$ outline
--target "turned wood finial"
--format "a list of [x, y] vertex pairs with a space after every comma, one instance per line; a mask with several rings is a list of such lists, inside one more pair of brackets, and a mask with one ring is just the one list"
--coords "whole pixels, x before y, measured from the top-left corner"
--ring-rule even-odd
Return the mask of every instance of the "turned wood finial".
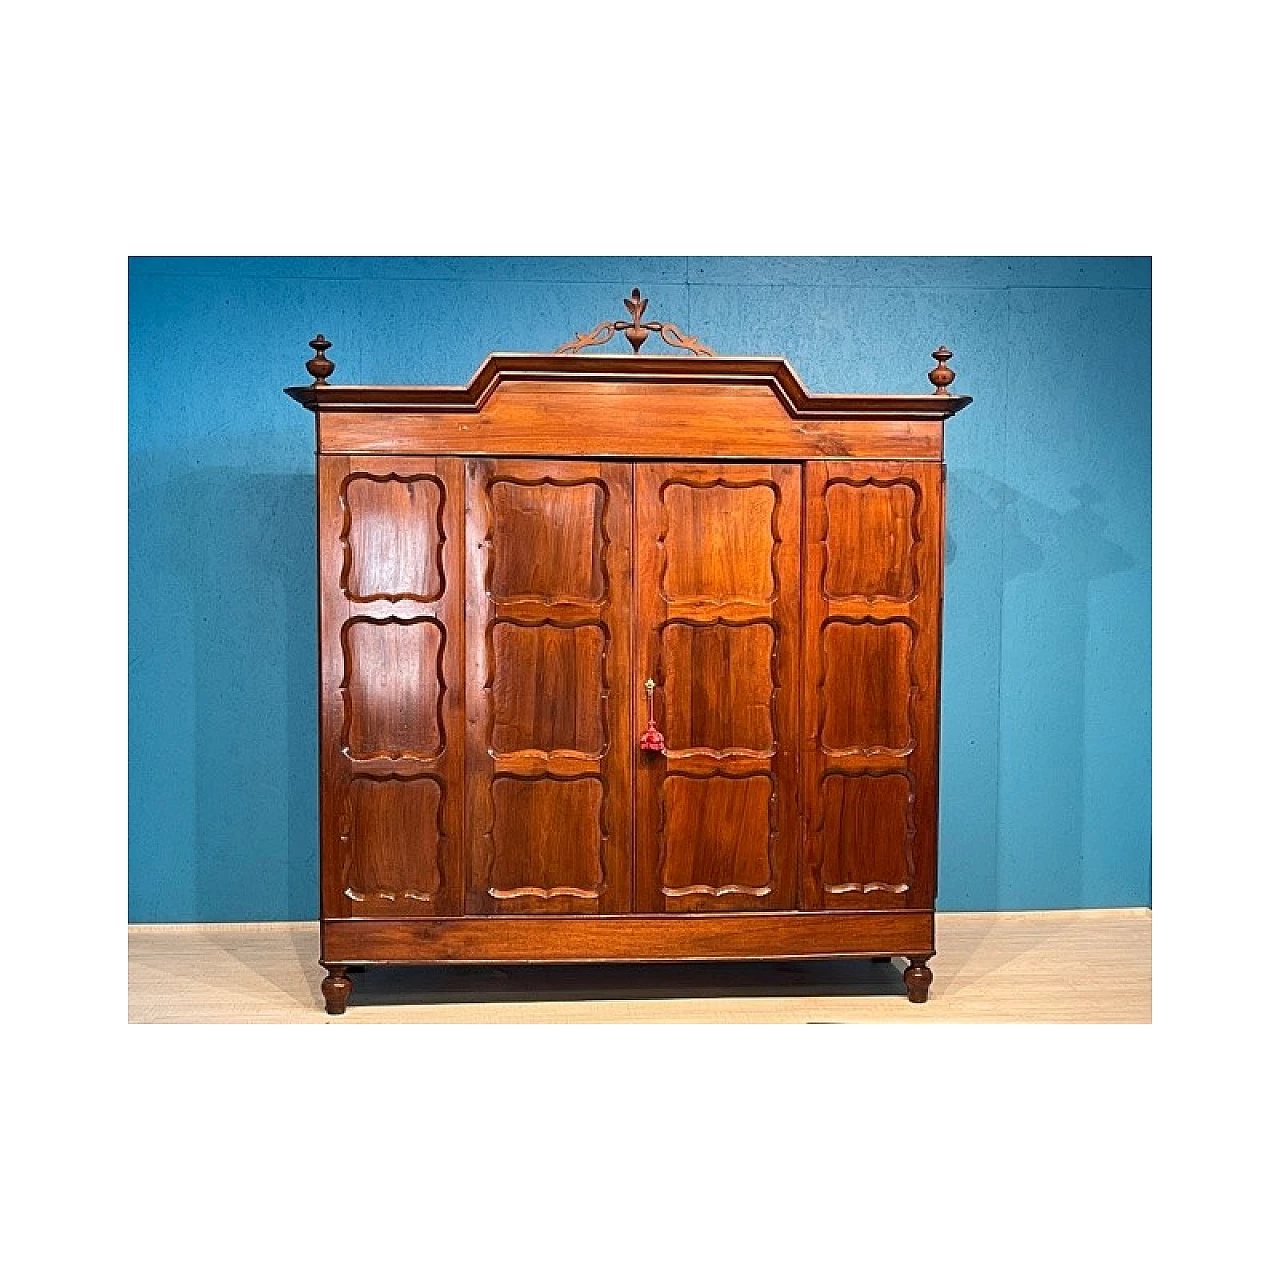
[[604, 321], [586, 334], [576, 334], [574, 340], [557, 348], [556, 354], [569, 354], [578, 352], [587, 347], [602, 345], [610, 340], [615, 333], [622, 332], [637, 356], [650, 333], [656, 333], [670, 346], [690, 351], [695, 356], [714, 357], [715, 353], [697, 338], [683, 333], [672, 324], [665, 322], [641, 321], [649, 301], [641, 295], [639, 288], [634, 288], [629, 298], [624, 298], [624, 305], [630, 316], [630, 320]]
[[332, 345], [322, 334], [318, 334], [316, 338], [307, 344], [317, 353], [305, 363], [305, 367], [314, 379], [312, 386], [320, 386], [327, 385], [327, 379], [335, 370], [335, 364], [324, 354]]
[[949, 387], [955, 378], [955, 372], [945, 364], [954, 354], [943, 345], [932, 353], [932, 357], [938, 362], [936, 367], [929, 371], [928, 377], [935, 387], [934, 395], [950, 395]]

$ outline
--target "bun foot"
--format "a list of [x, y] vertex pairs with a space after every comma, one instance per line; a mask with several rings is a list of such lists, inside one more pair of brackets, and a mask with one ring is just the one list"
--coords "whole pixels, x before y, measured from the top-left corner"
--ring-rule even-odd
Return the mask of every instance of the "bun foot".
[[933, 976], [926, 962], [932, 957], [926, 956], [908, 957], [909, 965], [904, 974], [910, 1003], [926, 1003], [929, 989]]
[[335, 1016], [345, 1013], [353, 984], [347, 974], [347, 967], [343, 965], [325, 965], [328, 974], [321, 984], [321, 990], [324, 997], [326, 1013]]

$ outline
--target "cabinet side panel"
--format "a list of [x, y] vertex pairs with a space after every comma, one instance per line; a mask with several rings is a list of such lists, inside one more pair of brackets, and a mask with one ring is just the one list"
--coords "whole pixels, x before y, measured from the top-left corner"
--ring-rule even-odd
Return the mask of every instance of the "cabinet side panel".
[[462, 904], [465, 734], [462, 697], [463, 503], [462, 462], [449, 457], [319, 458], [319, 541], [321, 701], [321, 907], [324, 918], [384, 918], [458, 915]]
[[345, 518], [342, 493], [349, 471], [349, 459], [340, 456], [317, 458], [318, 520], [319, 662], [320, 879], [321, 917], [350, 916], [351, 900], [343, 894], [343, 853], [339, 832], [349, 778], [349, 763], [341, 754], [344, 725], [342, 633], [350, 617], [350, 603], [341, 586], [344, 576]]
[[840, 461], [805, 463], [803, 788], [806, 837], [802, 907], [831, 910], [932, 908], [936, 892], [937, 790], [942, 541], [942, 464]]

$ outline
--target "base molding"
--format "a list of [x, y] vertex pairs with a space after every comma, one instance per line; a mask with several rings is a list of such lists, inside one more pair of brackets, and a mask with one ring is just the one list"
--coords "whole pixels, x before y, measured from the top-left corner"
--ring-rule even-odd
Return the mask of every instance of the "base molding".
[[321, 962], [326, 964], [399, 963], [522, 963], [720, 959], [781, 959], [934, 954], [934, 911], [925, 910], [844, 913], [758, 912], [710, 916], [488, 917], [381, 920], [326, 919], [321, 921]]

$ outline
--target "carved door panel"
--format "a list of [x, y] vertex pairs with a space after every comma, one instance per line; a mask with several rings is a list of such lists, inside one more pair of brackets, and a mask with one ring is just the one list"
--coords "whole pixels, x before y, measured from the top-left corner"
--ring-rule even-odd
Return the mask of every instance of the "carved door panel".
[[320, 457], [319, 462], [319, 574], [321, 622], [321, 915], [331, 918], [457, 915], [462, 907], [465, 733], [462, 695], [463, 515], [463, 464], [449, 457]]
[[631, 603], [632, 468], [627, 464], [558, 461], [476, 460], [467, 464], [467, 526], [468, 912], [474, 914], [615, 913], [631, 909]]
[[793, 909], [801, 836], [797, 810], [799, 757], [800, 469], [797, 465], [709, 465], [675, 463], [636, 465], [636, 666], [631, 685], [639, 714], [631, 732], [634, 743], [644, 727], [644, 681], [654, 679], [654, 718], [666, 741], [665, 753], [636, 750], [636, 905], [641, 912], [684, 912]]
[[805, 463], [806, 547], [804, 597], [804, 804], [807, 845], [801, 903], [805, 908], [842, 910], [932, 907], [936, 890], [937, 773], [943, 471], [940, 463]]

